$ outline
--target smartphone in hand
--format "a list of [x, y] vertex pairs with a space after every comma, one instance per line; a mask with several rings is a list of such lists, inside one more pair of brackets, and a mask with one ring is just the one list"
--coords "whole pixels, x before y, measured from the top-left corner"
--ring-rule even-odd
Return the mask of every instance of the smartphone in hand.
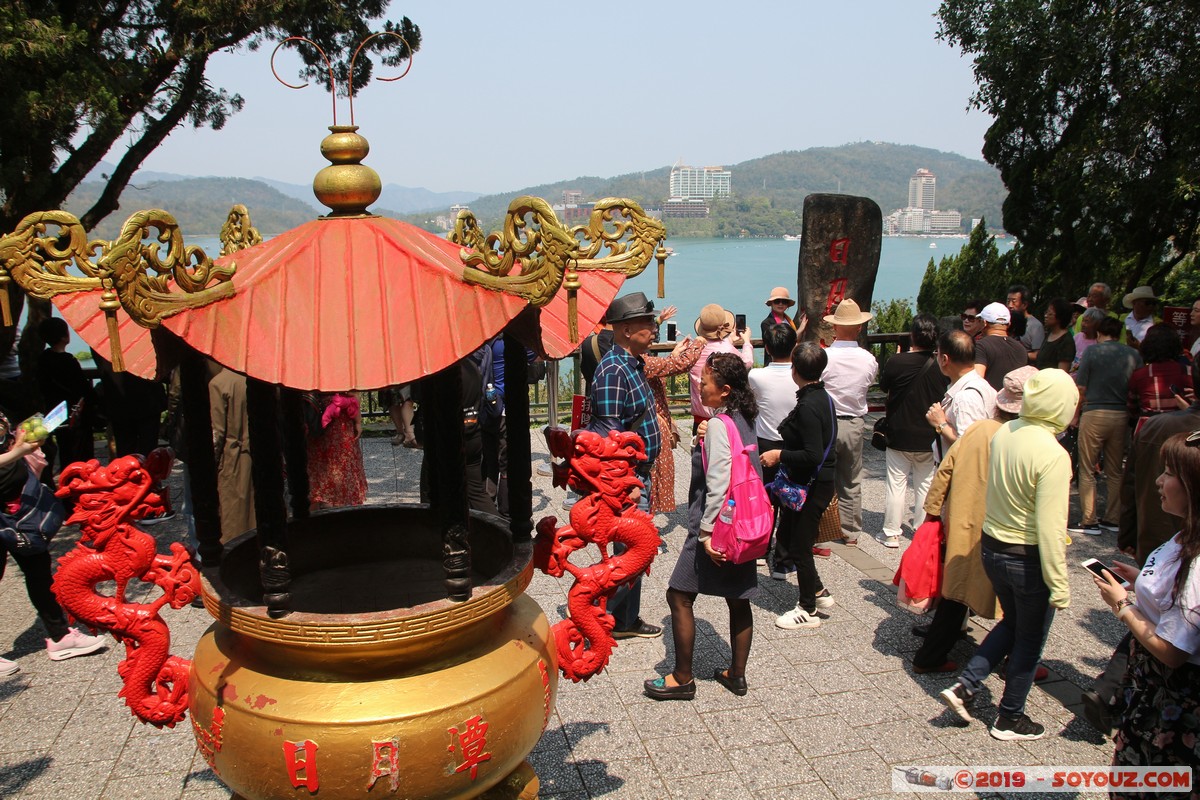
[[742, 332], [746, 330], [747, 327], [745, 314], [735, 314], [735, 327], [738, 332]]
[[1107, 580], [1106, 573], [1112, 575], [1118, 582], [1121, 586], [1128, 587], [1129, 583], [1123, 579], [1105, 563], [1095, 558], [1091, 558], [1081, 562], [1081, 566], [1090, 572], [1103, 580]]

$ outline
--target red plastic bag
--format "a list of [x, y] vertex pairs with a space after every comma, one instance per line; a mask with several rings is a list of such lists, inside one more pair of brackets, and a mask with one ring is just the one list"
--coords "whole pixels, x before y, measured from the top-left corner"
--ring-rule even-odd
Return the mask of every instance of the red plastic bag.
[[943, 573], [943, 560], [942, 553], [943, 533], [940, 518], [923, 523], [916, 531], [912, 542], [903, 555], [892, 583], [898, 587], [897, 603], [902, 607], [917, 614], [925, 614], [934, 607], [940, 595]]

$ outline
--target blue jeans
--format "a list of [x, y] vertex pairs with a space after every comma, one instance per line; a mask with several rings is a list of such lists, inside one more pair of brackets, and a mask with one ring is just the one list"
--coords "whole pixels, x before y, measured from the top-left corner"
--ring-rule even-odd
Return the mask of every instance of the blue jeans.
[[1024, 713], [1027, 696], [1032, 686], [1035, 670], [1054, 616], [1054, 608], [1049, 605], [1049, 590], [1043, 579], [1040, 561], [1038, 555], [1016, 555], [991, 551], [985, 543], [982, 549], [983, 566], [992, 583], [1003, 612], [1003, 617], [986, 637], [968, 663], [959, 680], [968, 691], [976, 692], [993, 669], [1004, 657], [1008, 657], [1004, 690], [999, 706], [1000, 712], [1009, 717], [1017, 717]]
[[[630, 585], [624, 585], [617, 589], [607, 605], [608, 611], [613, 615], [615, 622], [615, 630], [630, 630], [639, 626], [642, 582], [642, 574]], [[639, 510], [649, 512], [650, 485], [651, 481], [649, 474], [642, 477], [644, 487], [637, 505]], [[625, 544], [614, 542], [613, 547], [613, 554], [618, 555], [626, 551]]]

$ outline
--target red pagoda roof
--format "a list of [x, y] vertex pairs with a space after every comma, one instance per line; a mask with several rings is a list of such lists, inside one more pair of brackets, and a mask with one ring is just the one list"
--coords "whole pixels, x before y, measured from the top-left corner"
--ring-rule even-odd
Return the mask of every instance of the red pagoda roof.
[[[306, 390], [367, 390], [412, 381], [453, 364], [503, 329], [528, 304], [522, 298], [464, 282], [460, 246], [406, 223], [382, 217], [317, 219], [255, 246], [216, 260], [221, 265], [236, 264], [235, 295], [206, 306], [185, 310], [164, 320], [163, 326], [224, 366], [261, 380]], [[53, 299], [66, 320], [86, 342], [107, 358], [109, 338], [97, 291], [59, 295]], [[581, 272], [577, 303], [578, 328], [585, 336], [600, 320], [625, 279], [620, 273]], [[154, 378], [158, 368], [150, 334], [119, 308], [117, 314], [126, 369], [140, 377]], [[563, 358], [579, 346], [568, 337], [567, 293], [560, 291], [540, 313], [543, 355]]]

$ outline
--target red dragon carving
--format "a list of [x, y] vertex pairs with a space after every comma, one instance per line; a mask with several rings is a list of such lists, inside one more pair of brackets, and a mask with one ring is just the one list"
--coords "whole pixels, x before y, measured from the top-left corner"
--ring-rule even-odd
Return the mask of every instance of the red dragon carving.
[[[198, 573], [184, 544], [171, 543], [169, 555], [157, 554], [155, 540], [132, 523], [163, 511], [168, 500], [160, 482], [169, 474], [173, 459], [169, 451], [160, 448], [145, 459], [135, 455], [124, 456], [103, 467], [95, 460], [70, 464], [61, 474], [57, 496], [75, 501], [72, 515], [65, 522], [80, 524], [80, 543], [60, 559], [52, 590], [68, 614], [92, 627], [109, 631], [125, 645], [126, 657], [117, 667], [125, 685], [119, 693], [137, 718], [158, 727], [172, 727], [184, 717], [188, 706], [187, 684], [190, 661], [170, 655], [170, 631], [159, 612], [165, 604], [177, 609], [188, 604], [201, 593]], [[133, 579], [156, 584], [164, 593], [150, 603], [128, 602], [127, 588]], [[116, 589], [112, 597], [97, 593], [96, 584], [113, 580]]]
[[[554, 486], [568, 486], [585, 496], [570, 509], [568, 526], [557, 527], [555, 517], [546, 517], [538, 522], [533, 563], [554, 578], [568, 572], [576, 579], [568, 594], [568, 618], [553, 625], [561, 672], [572, 681], [585, 681], [602, 670], [607, 664], [616, 643], [611, 634], [615, 622], [605, 606], [617, 589], [648, 571], [657, 552], [659, 537], [651, 515], [636, 508], [629, 495], [643, 484], [634, 472], [637, 462], [646, 460], [643, 440], [634, 433], [613, 431], [604, 436], [588, 431], [567, 432], [559, 427], [546, 431], [552, 455], [568, 460], [554, 466]], [[571, 554], [592, 543], [600, 549], [600, 561], [588, 567], [577, 567], [568, 560]], [[620, 555], [609, 555], [609, 545], [619, 543], [627, 547]]]

